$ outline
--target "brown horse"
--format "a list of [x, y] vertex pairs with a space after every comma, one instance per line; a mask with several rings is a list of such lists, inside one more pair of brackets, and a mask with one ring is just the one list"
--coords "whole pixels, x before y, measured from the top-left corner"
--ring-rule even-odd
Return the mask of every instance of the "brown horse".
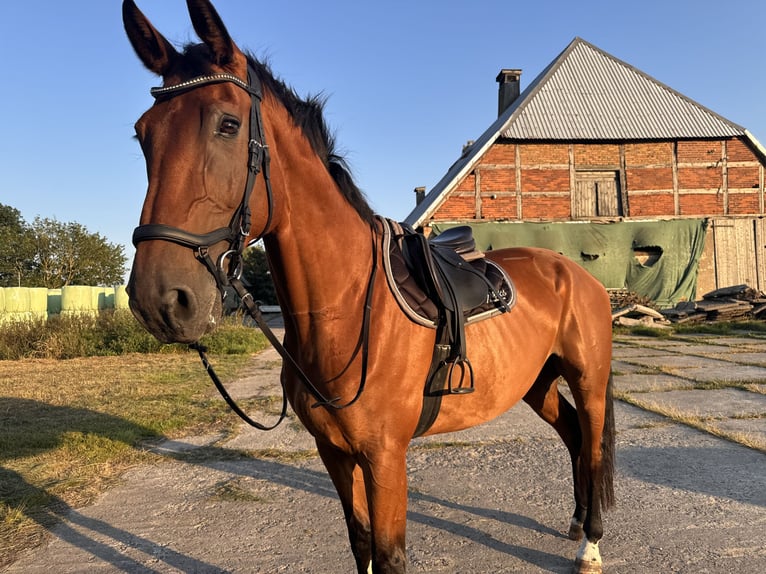
[[[208, 0], [187, 0], [191, 19], [202, 43], [178, 52], [129, 0], [123, 2], [123, 19], [129, 40], [143, 64], [162, 78], [164, 87], [152, 90], [157, 102], [137, 121], [136, 132], [147, 162], [148, 191], [134, 239], [137, 247], [128, 288], [131, 309], [147, 329], [162, 341], [192, 343], [215, 327], [222, 309], [221, 292], [245, 242], [263, 238], [285, 322], [284, 346], [321, 396], [337, 398], [320, 404], [292, 364], [282, 367], [282, 381], [293, 409], [316, 441], [318, 451], [338, 491], [358, 572], [404, 573], [407, 501], [406, 454], [424, 404], [424, 387], [435, 343], [435, 331], [414, 322], [403, 313], [391, 293], [384, 274], [374, 272], [382, 263], [380, 225], [333, 148], [317, 99], [301, 100], [252, 56], [241, 53]], [[575, 563], [579, 572], [601, 572], [598, 543], [603, 534], [601, 510], [612, 502], [614, 428], [611, 389], [611, 320], [609, 299], [602, 286], [578, 265], [551, 251], [522, 248], [490, 252], [486, 255], [505, 269], [517, 287], [517, 303], [511, 312], [466, 326], [467, 345], [475, 373], [475, 393], [443, 396], [440, 412], [427, 434], [465, 429], [492, 419], [523, 399], [558, 432], [570, 453], [574, 478], [575, 508], [569, 536], [583, 539]], [[557, 390], [563, 376], [576, 403], [572, 406]]]

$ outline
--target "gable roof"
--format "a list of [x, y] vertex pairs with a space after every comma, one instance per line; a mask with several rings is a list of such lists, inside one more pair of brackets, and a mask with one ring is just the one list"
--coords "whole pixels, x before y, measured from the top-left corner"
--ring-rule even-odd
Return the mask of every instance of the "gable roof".
[[522, 140], [567, 140], [588, 141], [747, 137], [762, 156], [766, 151], [746, 129], [724, 118], [637, 69], [583, 40], [577, 36], [532, 82], [519, 96], [450, 168], [444, 176], [404, 221], [414, 227], [423, 223], [438, 207], [444, 194], [471, 171], [477, 162], [498, 138]]

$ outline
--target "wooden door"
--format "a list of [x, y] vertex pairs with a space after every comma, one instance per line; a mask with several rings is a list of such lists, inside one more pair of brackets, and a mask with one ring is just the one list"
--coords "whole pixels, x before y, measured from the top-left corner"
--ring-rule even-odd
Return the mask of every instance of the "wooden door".
[[575, 178], [575, 187], [572, 202], [572, 219], [578, 219], [597, 217], [611, 217], [623, 215], [622, 210], [622, 204], [617, 173], [613, 171], [590, 171], [586, 172], [577, 172]]

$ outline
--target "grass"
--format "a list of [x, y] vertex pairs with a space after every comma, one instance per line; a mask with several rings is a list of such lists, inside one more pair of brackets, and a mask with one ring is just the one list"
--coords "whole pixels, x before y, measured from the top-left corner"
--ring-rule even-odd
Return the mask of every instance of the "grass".
[[[47, 530], [66, 510], [87, 504], [116, 481], [127, 469], [140, 464], [162, 460], [162, 456], [151, 451], [151, 444], [162, 439], [217, 432], [233, 432], [237, 421], [217, 394], [196, 354], [184, 350], [159, 348], [161, 352], [72, 358], [67, 360], [49, 358], [0, 361], [0, 550], [0, 568], [13, 561], [15, 554], [39, 543]], [[265, 338], [251, 329], [232, 324], [203, 341], [211, 350], [217, 371], [223, 380], [230, 380], [248, 363], [249, 353], [266, 347]]]
[[[163, 345], [141, 327], [128, 310], [106, 310], [97, 314], [63, 315], [53, 315], [46, 319], [34, 319], [14, 321], [0, 324], [0, 360], [13, 360], [29, 358], [66, 359], [93, 356], [112, 356], [130, 353], [182, 353], [186, 351], [186, 345]], [[241, 354], [262, 347], [265, 339], [256, 329], [242, 325], [241, 317], [233, 316], [225, 318], [218, 330], [205, 336], [202, 341], [213, 354]]]

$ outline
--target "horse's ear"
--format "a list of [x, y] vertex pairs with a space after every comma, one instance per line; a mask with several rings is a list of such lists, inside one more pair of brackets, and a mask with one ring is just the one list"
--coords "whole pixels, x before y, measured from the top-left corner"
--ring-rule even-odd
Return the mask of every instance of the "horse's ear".
[[198, 36], [209, 48], [213, 56], [214, 63], [223, 67], [231, 63], [237, 50], [222, 20], [210, 2], [206, 0], [187, 0], [187, 5], [194, 28]]
[[157, 31], [132, 0], [124, 0], [122, 9], [124, 26], [128, 37], [138, 57], [148, 69], [161, 76], [165, 75], [174, 60], [178, 57], [178, 53], [169, 41]]

